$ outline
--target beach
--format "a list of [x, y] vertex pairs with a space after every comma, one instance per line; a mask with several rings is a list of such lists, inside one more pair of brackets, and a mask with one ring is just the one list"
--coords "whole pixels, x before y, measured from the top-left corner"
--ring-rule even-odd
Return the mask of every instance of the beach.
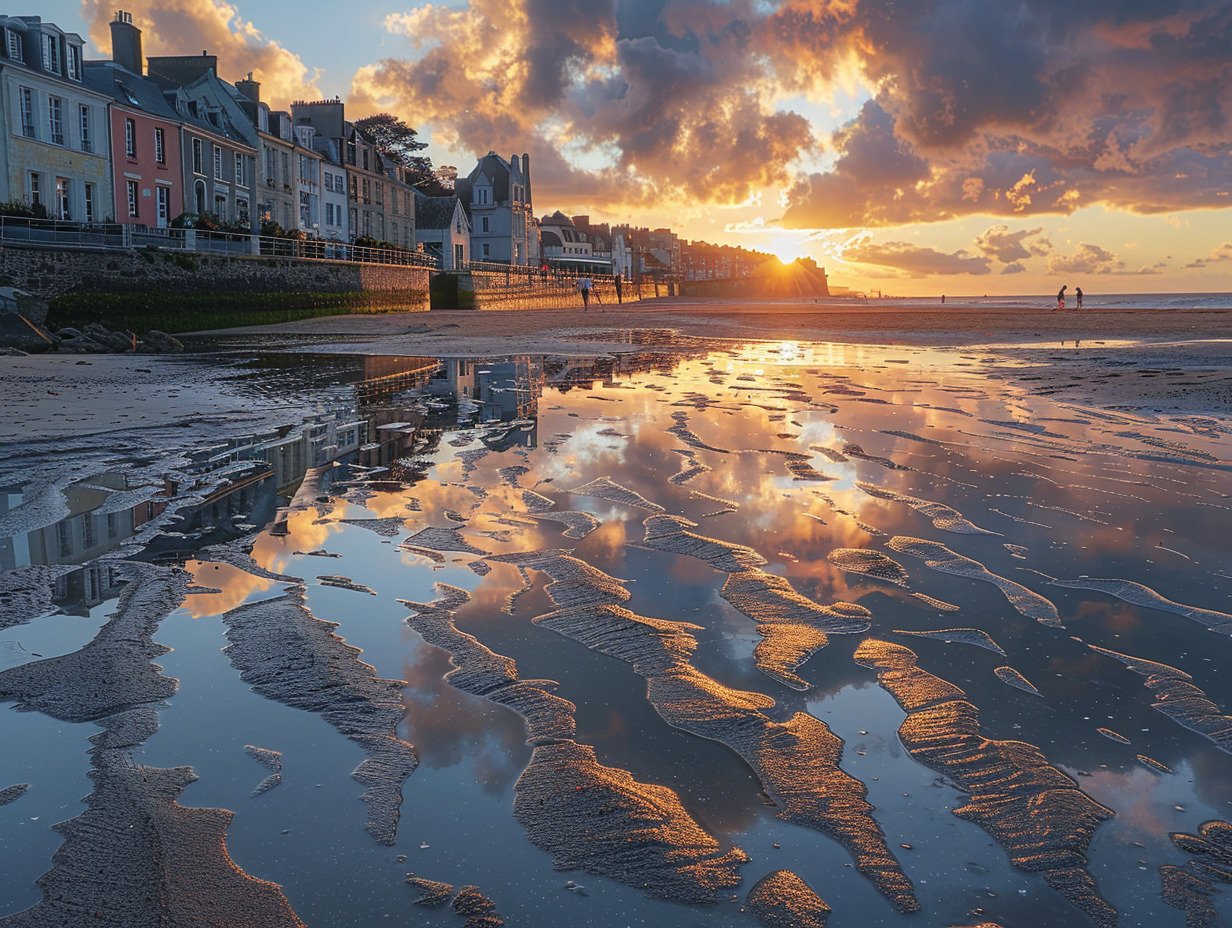
[[[43, 928], [73, 909], [165, 915], [143, 887], [160, 886], [185, 920], [358, 928], [405, 913], [413, 888], [441, 901], [452, 892], [514, 925], [668, 923], [685, 911], [709, 926], [739, 926], [790, 866], [799, 905], [901, 924], [921, 907], [936, 924], [1063, 925], [1085, 912], [1096, 926], [1161, 917], [1160, 893], [1131, 860], [1176, 865], [1168, 833], [1194, 830], [1232, 803], [1221, 765], [1231, 689], [1201, 656], [1225, 646], [1232, 616], [1218, 610], [1232, 582], [1224, 523], [1232, 408], [1232, 311], [1052, 310], [675, 300], [575, 311], [353, 315], [185, 336], [187, 355], [27, 356], [0, 359], [0, 482], [12, 488], [0, 519], [0, 551], [21, 569], [0, 573], [0, 701], [28, 711], [5, 714], [0, 737], [23, 746], [0, 762], [0, 823], [1, 861], [14, 874], [0, 902], [0, 925]], [[1150, 686], [1191, 685], [1203, 715], [1162, 719]], [[96, 891], [87, 873], [102, 859], [123, 859], [131, 890]], [[1159, 671], [1144, 688], [1134, 673], [1146, 653]], [[130, 813], [144, 825], [138, 839], [112, 826]], [[390, 390], [357, 390], [393, 376]]]

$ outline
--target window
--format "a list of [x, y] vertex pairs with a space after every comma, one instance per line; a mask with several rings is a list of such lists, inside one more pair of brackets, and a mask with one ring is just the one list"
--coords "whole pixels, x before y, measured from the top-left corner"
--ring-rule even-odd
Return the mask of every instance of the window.
[[377, 181], [375, 185], [376, 200], [376, 204], [383, 207], [384, 203], [384, 186], [383, 182]]
[[34, 112], [33, 92], [31, 88], [25, 87], [19, 87], [20, 112], [22, 131], [24, 137], [33, 139], [37, 137], [37, 130]]
[[489, 243], [483, 243], [482, 249], [484, 259], [490, 257], [490, 247]]
[[245, 157], [241, 154], [237, 152], [234, 156], [234, 181], [237, 186], [247, 186], [245, 178]]
[[192, 142], [193, 172], [199, 175], [204, 174], [203, 159], [203, 143], [201, 139], [194, 138]]
[[79, 105], [79, 120], [81, 144], [81, 150], [84, 152], [92, 152], [93, 148], [92, 143], [92, 137], [91, 112], [89, 106]]
[[93, 223], [95, 220], [95, 211], [94, 184], [86, 183], [84, 186], [83, 211], [83, 220], [87, 223]]
[[45, 70], [58, 74], [61, 74], [61, 67], [59, 41], [57, 37], [49, 35], [42, 36], [43, 44], [43, 65]]
[[214, 212], [218, 219], [226, 221], [226, 207], [227, 203], [226, 196], [222, 194], [215, 194], [214, 201]]
[[215, 180], [223, 180], [223, 165], [222, 148], [214, 144], [213, 149], [213, 174]]
[[486, 233], [490, 232], [489, 221], [489, 217], [481, 217], [482, 232]]
[[362, 162], [364, 170], [370, 170], [369, 154], [369, 150], [365, 145], [362, 152]]
[[36, 172], [29, 172], [28, 177], [28, 200], [33, 207], [41, 204], [41, 180], [40, 175]]
[[48, 101], [49, 131], [49, 139], [52, 144], [64, 145], [64, 135], [62, 115], [63, 103], [60, 97], [49, 96]]
[[465, 249], [463, 244], [459, 243], [455, 243], [454, 248], [454, 264], [455, 268], [461, 268], [465, 261]]
[[276, 182], [276, 165], [275, 152], [271, 148], [266, 148], [265, 153], [266, 171], [267, 183], [271, 185]]
[[79, 81], [82, 79], [81, 63], [82, 51], [80, 47], [73, 45], [67, 45], [67, 50], [68, 78]]
[[156, 193], [157, 219], [157, 225], [160, 229], [166, 227], [169, 219], [170, 205], [170, 189], [164, 186], [156, 186]]
[[289, 186], [291, 179], [291, 171], [290, 156], [287, 151], [281, 152], [281, 163], [282, 175], [284, 186]]
[[140, 216], [139, 206], [139, 199], [138, 182], [130, 179], [126, 181], [128, 217], [136, 218]]
[[71, 214], [69, 192], [69, 182], [68, 178], [56, 177], [56, 186], [55, 218], [62, 220], [71, 220]]
[[136, 159], [136, 131], [135, 120], [127, 117], [124, 122], [125, 138], [125, 152], [127, 157], [131, 159]]
[[357, 179], [355, 175], [350, 175], [350, 191], [349, 196], [352, 201], [357, 200]]
[[7, 45], [8, 55], [11, 59], [24, 62], [24, 49], [22, 35], [13, 29], [7, 29]]
[[371, 181], [365, 178], [362, 182], [362, 186], [363, 192], [362, 201], [366, 204], [371, 202]]
[[154, 131], [154, 137], [155, 159], [158, 164], [166, 164], [165, 138], [164, 129], [156, 127]]
[[237, 198], [236, 203], [236, 217], [239, 222], [247, 226], [250, 222], [249, 205], [247, 198]]

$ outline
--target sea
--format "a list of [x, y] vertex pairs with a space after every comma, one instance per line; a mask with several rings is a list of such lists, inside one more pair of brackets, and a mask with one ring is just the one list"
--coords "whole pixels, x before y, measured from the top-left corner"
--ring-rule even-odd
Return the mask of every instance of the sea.
[[[1232, 309], [1232, 292], [1156, 293], [1111, 293], [1087, 292], [1084, 288], [1084, 310], [1109, 310], [1116, 309], [1133, 310], [1154, 309], [1164, 311], [1208, 310]], [[946, 305], [987, 309], [1054, 308], [1056, 301], [1055, 294], [1049, 293], [1011, 295], [976, 295], [946, 294]], [[895, 297], [858, 299], [861, 304], [880, 306], [934, 307], [941, 304], [940, 294], [928, 297]], [[1071, 289], [1066, 295], [1066, 308], [1073, 309], [1075, 305], [1074, 293]]]

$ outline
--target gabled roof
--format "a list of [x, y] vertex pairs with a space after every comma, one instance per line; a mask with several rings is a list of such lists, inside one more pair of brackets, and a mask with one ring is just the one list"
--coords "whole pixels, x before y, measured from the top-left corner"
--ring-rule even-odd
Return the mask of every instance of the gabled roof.
[[415, 192], [415, 223], [418, 230], [441, 230], [448, 229], [452, 223], [459, 200], [456, 196], [440, 197], [430, 197], [417, 190]]

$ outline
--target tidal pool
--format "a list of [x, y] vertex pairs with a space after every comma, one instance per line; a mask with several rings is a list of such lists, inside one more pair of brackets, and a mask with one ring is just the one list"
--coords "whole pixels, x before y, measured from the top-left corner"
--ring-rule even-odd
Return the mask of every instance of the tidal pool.
[[[87, 793], [88, 741], [120, 710], [151, 704], [160, 727], [123, 748], [134, 769], [192, 767], [180, 806], [231, 810], [225, 849], [243, 874], [275, 883], [306, 925], [461, 924], [454, 909], [414, 906], [426, 881], [478, 888], [508, 925], [756, 925], [749, 892], [763, 877], [788, 869], [808, 885], [790, 919], [831, 925], [1182, 925], [1232, 911], [1218, 894], [1232, 850], [1208, 823], [1232, 816], [1232, 646], [1231, 425], [1220, 418], [1083, 408], [1007, 386], [955, 351], [780, 343], [616, 358], [389, 359], [289, 354], [250, 362], [256, 390], [300, 380], [332, 391], [317, 417], [255, 440], [176, 450], [176, 481], [121, 511], [114, 494], [135, 491], [111, 461], [110, 496], [82, 503], [86, 474], [59, 485], [44, 475], [10, 494], [10, 511], [58, 486], [72, 515], [9, 535], [10, 603], [31, 620], [0, 625], [0, 699], [47, 715], [0, 714], [0, 787], [31, 785], [0, 809], [1, 925], [42, 925], [36, 876], [52, 869], [67, 799]], [[64, 720], [20, 675], [87, 642], [132, 578], [115, 572], [119, 555], [187, 571], [188, 587], [152, 632], [163, 674], [179, 682], [169, 699], [101, 702], [96, 713]], [[54, 541], [117, 523], [104, 552], [57, 558]], [[19, 569], [58, 563], [76, 569], [49, 577]]]

